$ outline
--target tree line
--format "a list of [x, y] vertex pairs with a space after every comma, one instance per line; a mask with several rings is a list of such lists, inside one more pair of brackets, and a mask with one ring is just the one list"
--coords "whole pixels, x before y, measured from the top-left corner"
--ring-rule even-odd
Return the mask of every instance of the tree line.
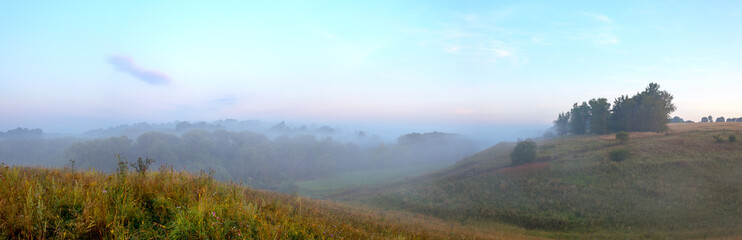
[[562, 136], [569, 134], [577, 135], [590, 133], [597, 134], [605, 134], [620, 131], [647, 131], [662, 132], [667, 130], [670, 114], [677, 109], [672, 102], [673, 96], [666, 91], [661, 91], [658, 83], [651, 83], [642, 91], [633, 96], [623, 95], [615, 99], [612, 104], [605, 98], [592, 99], [586, 102], [574, 103], [570, 111], [559, 113], [554, 123], [554, 129], [557, 135]]
[[175, 168], [196, 171], [211, 169], [215, 177], [224, 180], [240, 181], [254, 187], [290, 192], [292, 182], [319, 178], [346, 171], [361, 170], [420, 164], [443, 163], [452, 163], [477, 151], [472, 142], [460, 135], [436, 132], [428, 133], [412, 133], [400, 136], [395, 144], [380, 144], [374, 148], [362, 148], [353, 143], [343, 143], [328, 137], [321, 138], [311, 135], [283, 135], [272, 139], [263, 134], [249, 131], [204, 130], [196, 129], [180, 135], [162, 132], [148, 132], [132, 139], [125, 136], [103, 138], [73, 143], [65, 152], [66, 159], [73, 159], [79, 168], [91, 167], [102, 171], [112, 171], [117, 167], [113, 157], [115, 153], [130, 160], [145, 157], [155, 159], [154, 165], [169, 165]]

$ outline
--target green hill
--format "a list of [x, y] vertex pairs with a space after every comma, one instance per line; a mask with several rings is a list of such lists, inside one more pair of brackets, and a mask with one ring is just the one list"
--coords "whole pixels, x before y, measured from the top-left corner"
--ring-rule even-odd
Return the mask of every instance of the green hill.
[[304, 198], [297, 196], [250, 189], [236, 184], [215, 181], [209, 173], [194, 174], [173, 171], [171, 167], [162, 167], [159, 171], [140, 173], [128, 170], [110, 174], [93, 171], [74, 171], [70, 169], [54, 169], [27, 167], [9, 167], [4, 164], [0, 166], [0, 239], [445, 239], [494, 239], [498, 238], [517, 239], [529, 238], [516, 233], [485, 231], [414, 214], [374, 210], [338, 203]]
[[[620, 238], [688, 238], [740, 236], [742, 229], [742, 142], [716, 142], [713, 136], [721, 136], [724, 140], [730, 135], [742, 136], [742, 124], [738, 123], [670, 124], [668, 133], [631, 133], [631, 139], [623, 146], [611, 135], [577, 136], [538, 141], [538, 162], [519, 166], [511, 166], [509, 156], [515, 143], [502, 143], [465, 159], [449, 168], [409, 180], [373, 188], [359, 189], [334, 196], [335, 199], [357, 201], [380, 208], [408, 211], [486, 228], [503, 223], [531, 230], [532, 234], [551, 237]], [[627, 149], [630, 153], [629, 158], [618, 163], [610, 159], [609, 152], [616, 149]]]

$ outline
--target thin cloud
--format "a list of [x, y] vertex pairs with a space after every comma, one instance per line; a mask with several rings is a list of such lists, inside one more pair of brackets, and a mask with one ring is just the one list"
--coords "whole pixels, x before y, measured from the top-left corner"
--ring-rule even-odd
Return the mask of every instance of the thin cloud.
[[584, 15], [592, 18], [595, 20], [602, 22], [611, 24], [612, 23], [613, 23], [612, 19], [604, 15], [595, 13], [584, 13]]
[[227, 95], [220, 98], [210, 100], [210, 104], [215, 105], [233, 105], [237, 104], [238, 100], [236, 96], [232, 95]]
[[125, 72], [134, 77], [142, 81], [151, 85], [168, 85], [172, 83], [172, 81], [170, 77], [163, 73], [152, 70], [146, 69], [136, 65], [129, 57], [121, 56], [115, 56], [108, 58], [108, 62], [120, 71]]

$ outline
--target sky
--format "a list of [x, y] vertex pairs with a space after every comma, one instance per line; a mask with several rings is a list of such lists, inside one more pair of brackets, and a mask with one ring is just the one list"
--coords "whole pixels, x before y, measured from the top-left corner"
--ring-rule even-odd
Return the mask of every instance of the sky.
[[742, 49], [740, 28], [742, 1], [320, 1], [0, 1], [0, 131], [18, 127], [41, 128], [46, 132], [75, 132], [127, 123], [185, 120], [252, 119], [322, 122], [433, 124], [456, 126], [498, 126], [519, 125], [550, 126], [558, 113], [569, 110], [573, 103], [603, 97], [611, 100], [622, 95], [634, 95], [653, 81], [674, 95], [677, 109], [672, 115], [699, 122], [702, 116], [742, 117]]

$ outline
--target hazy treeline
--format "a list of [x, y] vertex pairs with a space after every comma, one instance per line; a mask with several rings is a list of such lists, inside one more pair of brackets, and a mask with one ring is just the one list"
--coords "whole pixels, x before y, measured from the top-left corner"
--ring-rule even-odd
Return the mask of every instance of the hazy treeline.
[[618, 131], [652, 131], [659, 132], [667, 130], [666, 124], [670, 121], [669, 114], [673, 112], [676, 108], [672, 102], [673, 96], [666, 91], [660, 91], [657, 83], [651, 83], [643, 91], [638, 93], [631, 97], [625, 95], [615, 99], [612, 106], [605, 98], [593, 99], [587, 102], [575, 103], [569, 112], [560, 113], [554, 123], [554, 127], [556, 134], [561, 136], [569, 134], [584, 134], [588, 133], [601, 134]]
[[154, 131], [180, 135], [195, 130], [206, 130], [210, 131], [221, 130], [240, 132], [241, 131], [249, 131], [263, 134], [270, 138], [274, 138], [284, 135], [290, 136], [305, 135], [313, 135], [319, 137], [331, 137], [337, 141], [346, 142], [352, 142], [362, 147], [374, 147], [383, 141], [379, 136], [360, 131], [347, 132], [325, 125], [316, 126], [314, 125], [308, 125], [292, 126], [283, 121], [276, 124], [269, 123], [256, 120], [245, 120], [225, 119], [210, 122], [200, 121], [191, 122], [189, 121], [177, 121], [165, 123], [141, 123], [120, 125], [103, 129], [98, 129], [87, 131], [81, 134], [82, 137], [94, 138], [126, 136], [130, 138], [136, 138], [140, 135]]
[[742, 122], [742, 117], [736, 118], [726, 118], [722, 116], [717, 118], [716, 119], [715, 121], [712, 115], [707, 116], [709, 117], [702, 117], [701, 122], [738, 122]]
[[0, 138], [21, 138], [36, 137], [40, 137], [44, 134], [42, 130], [37, 128], [36, 129], [32, 129], [17, 127], [19, 128], [9, 130], [5, 132], [1, 131], [0, 132]]
[[370, 169], [419, 164], [442, 163], [452, 163], [473, 153], [477, 150], [471, 142], [460, 135], [436, 132], [422, 134], [418, 133], [407, 134], [399, 137], [396, 144], [381, 144], [373, 148], [362, 148], [353, 143], [342, 143], [329, 138], [318, 138], [311, 135], [281, 136], [271, 139], [265, 135], [249, 131], [238, 132], [222, 130], [211, 131], [198, 129], [179, 135], [171, 133], [155, 132], [145, 133], [133, 140], [125, 136], [103, 138], [73, 143], [65, 152], [67, 158], [74, 160], [77, 168], [92, 167], [99, 170], [108, 171], [115, 169], [114, 154], [119, 154], [131, 161], [139, 157], [150, 157], [156, 160], [155, 165], [171, 165], [176, 168], [197, 171], [211, 168], [217, 178], [241, 181], [255, 187], [276, 189], [296, 181], [318, 178], [345, 171]]

